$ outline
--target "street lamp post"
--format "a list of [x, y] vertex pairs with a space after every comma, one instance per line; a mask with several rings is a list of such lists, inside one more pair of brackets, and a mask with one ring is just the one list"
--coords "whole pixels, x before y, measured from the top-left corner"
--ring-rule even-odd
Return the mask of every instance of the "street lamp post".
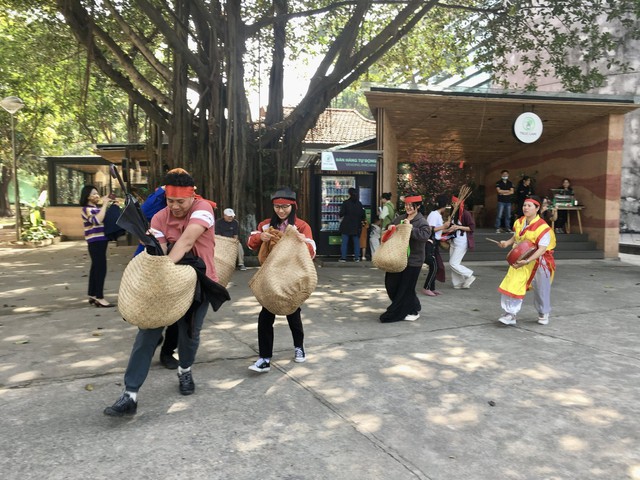
[[15, 187], [15, 192], [16, 224], [16, 239], [19, 241], [21, 237], [21, 215], [19, 189], [17, 163], [15, 139], [15, 135], [14, 114], [22, 108], [24, 107], [24, 103], [18, 96], [9, 96], [1, 100], [0, 104], [11, 116], [12, 145], [13, 161], [13, 167]]

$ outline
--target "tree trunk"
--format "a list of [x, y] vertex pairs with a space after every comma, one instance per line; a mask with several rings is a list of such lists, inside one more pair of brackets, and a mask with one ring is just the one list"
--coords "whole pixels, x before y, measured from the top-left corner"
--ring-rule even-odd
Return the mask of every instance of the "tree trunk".
[[255, 164], [248, 164], [247, 151], [249, 117], [244, 80], [244, 57], [246, 40], [242, 20], [240, 2], [232, 1], [226, 3], [227, 23], [227, 32], [226, 45], [228, 62], [227, 66], [227, 88], [226, 93], [228, 122], [224, 142], [224, 170], [226, 178], [230, 179], [230, 184], [224, 194], [224, 206], [237, 209], [241, 212], [247, 212], [254, 211], [254, 201], [250, 197], [249, 184], [254, 181]]
[[0, 217], [10, 217], [14, 215], [14, 212], [10, 209], [10, 205], [8, 196], [9, 188], [12, 184], [12, 170], [3, 165], [1, 170], [0, 181]]
[[[173, 120], [170, 125], [169, 132], [169, 143], [170, 149], [168, 163], [171, 168], [181, 167], [192, 173], [192, 166], [193, 158], [191, 154], [192, 125], [188, 109], [187, 97], [188, 75], [188, 64], [181, 51], [173, 50], [174, 57], [173, 62], [172, 101]], [[176, 37], [185, 43], [189, 40], [185, 26], [189, 20], [189, 0], [175, 0], [175, 22], [174, 26]]]

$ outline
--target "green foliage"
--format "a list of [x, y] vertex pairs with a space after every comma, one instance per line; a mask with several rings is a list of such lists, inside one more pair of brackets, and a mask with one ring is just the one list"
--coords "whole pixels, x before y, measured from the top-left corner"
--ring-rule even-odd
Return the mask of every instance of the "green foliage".
[[558, 78], [565, 90], [573, 92], [585, 92], [604, 85], [608, 76], [632, 71], [630, 65], [623, 60], [622, 52], [626, 42], [640, 38], [640, 31], [637, 27], [637, 20], [640, 13], [640, 2], [633, 0], [601, 1], [564, 0], [510, 0], [490, 14], [481, 13], [473, 22], [479, 38], [478, 61], [490, 67], [496, 79], [502, 86], [535, 90], [539, 81], [546, 77]]
[[36, 242], [56, 238], [54, 237], [60, 236], [60, 232], [51, 222], [47, 222], [47, 223], [35, 226], [29, 227], [21, 232], [21, 240], [26, 241], [32, 242]]
[[[128, 101], [126, 93], [105, 81], [105, 77], [97, 73], [88, 60], [87, 53], [80, 47], [57, 13], [52, 2], [0, 0], [0, 72], [0, 96], [17, 95], [24, 101], [25, 107], [15, 114], [16, 128], [16, 150], [20, 169], [28, 174], [45, 175], [45, 163], [39, 158], [45, 155], [92, 154], [92, 144], [113, 141], [126, 142], [126, 116]], [[11, 159], [10, 117], [0, 110], [0, 161]]]
[[21, 235], [21, 239], [24, 241], [41, 241], [47, 239], [51, 239], [60, 235], [60, 231], [53, 222], [45, 220], [42, 215], [42, 206], [34, 204], [29, 207], [29, 220], [23, 224], [23, 229]]

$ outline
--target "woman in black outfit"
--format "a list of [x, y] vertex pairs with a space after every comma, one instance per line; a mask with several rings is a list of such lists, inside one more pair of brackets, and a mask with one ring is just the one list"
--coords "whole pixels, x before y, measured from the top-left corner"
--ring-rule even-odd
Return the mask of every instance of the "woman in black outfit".
[[360, 236], [362, 228], [362, 221], [366, 219], [364, 207], [359, 200], [358, 191], [354, 188], [348, 188], [349, 198], [342, 203], [339, 214], [341, 221], [339, 229], [342, 237], [341, 252], [340, 262], [346, 262], [349, 242], [353, 242], [354, 258], [354, 262], [359, 262], [361, 254], [360, 251]]
[[517, 203], [516, 218], [520, 218], [524, 215], [523, 210], [523, 205], [525, 200], [534, 194], [534, 190], [531, 184], [531, 178], [525, 174], [522, 178], [518, 184], [516, 190], [516, 197]]
[[[567, 220], [568, 212], [567, 210], [557, 210], [557, 219], [555, 223], [555, 233], [566, 233], [565, 225]], [[562, 191], [557, 193], [564, 195], [574, 195], [570, 180], [568, 178], [564, 178], [561, 187]]]

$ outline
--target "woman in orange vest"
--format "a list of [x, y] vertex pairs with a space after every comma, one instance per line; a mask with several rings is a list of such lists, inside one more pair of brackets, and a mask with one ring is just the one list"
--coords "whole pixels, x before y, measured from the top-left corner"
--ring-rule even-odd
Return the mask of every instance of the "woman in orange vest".
[[523, 210], [524, 216], [519, 218], [514, 224], [514, 235], [508, 240], [499, 241], [501, 249], [529, 240], [537, 247], [532, 255], [511, 265], [498, 290], [501, 294], [501, 305], [505, 313], [497, 320], [506, 325], [515, 325], [517, 315], [521, 308], [526, 291], [533, 288], [534, 292], [534, 306], [538, 313], [538, 323], [542, 325], [548, 324], [551, 308], [550, 297], [551, 285], [555, 271], [555, 264], [553, 253], [556, 243], [556, 237], [548, 224], [538, 214], [541, 205], [540, 198], [532, 195], [523, 202]]

